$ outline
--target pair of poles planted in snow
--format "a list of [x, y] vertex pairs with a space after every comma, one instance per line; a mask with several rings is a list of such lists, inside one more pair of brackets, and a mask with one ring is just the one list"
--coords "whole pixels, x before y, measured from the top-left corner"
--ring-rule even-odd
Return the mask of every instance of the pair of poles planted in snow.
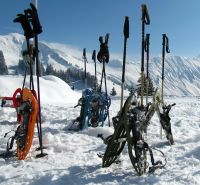
[[[150, 24], [150, 21], [146, 5], [142, 5], [142, 47], [141, 64], [141, 106], [143, 106], [144, 87], [144, 51], [148, 52], [147, 53], [147, 78], [149, 77], [148, 72], [149, 54], [149, 42], [150, 34], [148, 34], [146, 35], [146, 39], [144, 38], [145, 32], [145, 24], [148, 25]], [[121, 100], [120, 109], [122, 109], [123, 105], [123, 95], [124, 89], [125, 75], [125, 71], [126, 53], [126, 48], [127, 40], [129, 37], [129, 19], [126, 15], [125, 19], [124, 28], [124, 44], [123, 61], [122, 79], [121, 90]], [[147, 93], [148, 95], [148, 89], [146, 89]], [[148, 96], [147, 98], [147, 103], [148, 101]]]
[[[84, 77], [85, 87], [87, 84], [86, 85], [87, 82], [87, 70], [86, 65], [87, 61], [86, 52], [86, 48], [84, 48], [83, 51], [84, 67]], [[95, 67], [95, 90], [97, 90], [97, 79], [96, 64], [96, 50], [93, 50], [92, 59], [94, 61]]]
[[[38, 44], [38, 36], [41, 32], [42, 34], [42, 27], [40, 23], [36, 7], [31, 3], [30, 2], [31, 9], [24, 10], [24, 14], [17, 14], [17, 18], [14, 19], [14, 22], [20, 23], [24, 31], [24, 36], [26, 37], [27, 49], [27, 50], [29, 57], [31, 60], [29, 66], [30, 64], [30, 89], [34, 91], [33, 74], [32, 63], [33, 59], [32, 56], [34, 52], [34, 59], [36, 62], [37, 83], [38, 108], [39, 108], [38, 114], [37, 125], [39, 142], [40, 146], [39, 148], [41, 152], [42, 153], [36, 156], [38, 157], [42, 157], [46, 155], [46, 154], [43, 153], [42, 132], [41, 116], [41, 112], [40, 93], [40, 83], [39, 79], [40, 73], [40, 65], [38, 53], [39, 53]], [[33, 53], [33, 51], [30, 44], [29, 39], [31, 39], [34, 38], [35, 49]], [[26, 71], [23, 84], [23, 88], [24, 87], [26, 75]]]
[[109, 128], [110, 126], [110, 119], [109, 112], [108, 97], [107, 86], [106, 77], [105, 64], [109, 62], [109, 58], [110, 58], [108, 46], [109, 34], [107, 33], [105, 37], [105, 41], [103, 41], [103, 37], [101, 35], [99, 38], [100, 45], [100, 49], [97, 55], [97, 58], [100, 63], [103, 63], [102, 73], [101, 75], [100, 88], [98, 89], [101, 93], [103, 81], [104, 78], [105, 89], [106, 99], [107, 106], [106, 104], [107, 107], [108, 119]]
[[[150, 34], [146, 34], [146, 38], [144, 40], [145, 30], [145, 25], [149, 25], [150, 24], [150, 20], [148, 12], [146, 5], [142, 5], [142, 45], [141, 64], [141, 107], [143, 107], [144, 86], [144, 51], [146, 51], [147, 57], [146, 55], [147, 63], [147, 67], [146, 71], [147, 75], [146, 80], [147, 81], [146, 88], [146, 105], [148, 102], [148, 97], [149, 79], [149, 54]], [[165, 35], [167, 34], [163, 34], [163, 39], [162, 46], [163, 44], [162, 53], [162, 83], [161, 92], [162, 90], [161, 99], [161, 103], [164, 104], [164, 70], [165, 56], [165, 52], [170, 53], [169, 48], [169, 41], [167, 36]], [[162, 138], [162, 128], [161, 126], [160, 133], [160, 138]]]
[[[109, 55], [108, 44], [109, 34], [107, 33], [105, 37], [105, 42], [103, 42], [103, 37], [101, 36], [99, 37], [100, 45], [100, 51], [98, 53], [97, 58], [100, 63], [103, 63], [102, 73], [101, 76], [100, 89], [98, 89], [97, 75], [96, 66], [96, 50], [93, 50], [92, 58], [95, 64], [95, 88], [96, 92], [98, 90], [101, 92], [103, 81], [103, 77], [104, 79], [105, 85], [105, 89], [106, 99], [107, 101], [108, 99], [106, 78], [105, 63], [109, 63]], [[84, 66], [84, 70], [85, 88], [87, 84], [87, 76], [86, 67], [87, 59], [86, 54], [86, 50], [84, 47], [83, 52]], [[109, 110], [108, 109], [108, 120], [109, 125], [110, 127], [110, 123]], [[108, 100], [107, 102], [107, 110], [108, 108], [109, 109], [108, 102]]]
[[[145, 30], [145, 24], [148, 25], [150, 24], [150, 21], [146, 5], [142, 5], [142, 45], [141, 70], [141, 106], [143, 106], [144, 87], [144, 52], [146, 49], [147, 55], [147, 78], [149, 77], [148, 74], [149, 73], [148, 70], [149, 52], [149, 42], [150, 34], [147, 34], [146, 39], [144, 38]], [[126, 53], [126, 48], [127, 40], [129, 37], [129, 19], [126, 15], [125, 19], [124, 28], [124, 44], [123, 61], [122, 79], [121, 90], [121, 100], [120, 109], [122, 109], [123, 105], [123, 97], [125, 77], [125, 71]], [[148, 94], [148, 90], [146, 88], [147, 92]], [[148, 97], [147, 100], [148, 102]], [[145, 46], [146, 44], [146, 48]]]
[[[144, 88], [144, 60], [145, 44], [145, 25], [149, 25], [150, 24], [150, 20], [148, 12], [146, 5], [143, 4], [142, 7], [142, 43], [141, 60], [141, 107], [145, 106], [143, 104]], [[149, 52], [149, 39], [150, 35], [147, 34], [146, 40], [146, 44], [147, 48], [146, 46], [147, 58], [147, 76], [149, 72], [148, 73], [148, 68]], [[147, 100], [148, 102], [148, 97]]]
[[[146, 71], [147, 78], [146, 93], [146, 101], [148, 104], [148, 96], [149, 78], [149, 52], [150, 38], [150, 34], [146, 34], [146, 38], [144, 38], [145, 32], [145, 25], [149, 25], [150, 24], [150, 20], [148, 12], [146, 5], [142, 5], [142, 44], [141, 61], [141, 106], [143, 106], [144, 87], [144, 52], [146, 51], [147, 66]], [[163, 44], [162, 55], [162, 93], [161, 97], [162, 99], [162, 103], [164, 103], [164, 70], [165, 56], [165, 52], [169, 53], [168, 36], [167, 38], [166, 34], [163, 34], [163, 41], [162, 46]]]

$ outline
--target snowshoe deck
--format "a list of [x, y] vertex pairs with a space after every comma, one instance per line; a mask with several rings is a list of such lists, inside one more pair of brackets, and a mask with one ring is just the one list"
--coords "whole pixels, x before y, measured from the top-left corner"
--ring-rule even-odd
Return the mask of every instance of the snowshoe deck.
[[112, 136], [112, 137], [109, 142], [104, 155], [103, 158], [103, 162], [102, 167], [108, 167], [116, 160], [117, 160], [123, 149], [126, 143], [126, 137], [127, 139], [126, 131], [124, 125], [124, 120], [125, 122], [127, 115], [126, 117], [133, 95], [131, 95], [126, 101], [121, 113], [120, 112], [119, 121], [117, 125], [116, 125], [114, 133]]
[[173, 134], [172, 133], [171, 124], [170, 120], [171, 120], [169, 116], [169, 111], [168, 113], [164, 112], [166, 113], [161, 113], [160, 108], [161, 107], [158, 107], [157, 112], [161, 125], [166, 135], [166, 137], [170, 145], [174, 144]]
[[[18, 160], [22, 160], [26, 158], [27, 154], [28, 154], [31, 147], [34, 135], [34, 129], [37, 118], [38, 112], [38, 103], [35, 96], [33, 94], [29, 89], [25, 88], [22, 91], [22, 101], [25, 102], [30, 102], [31, 106], [31, 110], [29, 115], [29, 119], [26, 121], [28, 121], [27, 126], [27, 130], [25, 138], [24, 137], [25, 141], [23, 142], [25, 142], [23, 147], [20, 146], [20, 141], [21, 140], [17, 139], [17, 154]], [[19, 127], [19, 130], [24, 126], [23, 119], [22, 122]]]

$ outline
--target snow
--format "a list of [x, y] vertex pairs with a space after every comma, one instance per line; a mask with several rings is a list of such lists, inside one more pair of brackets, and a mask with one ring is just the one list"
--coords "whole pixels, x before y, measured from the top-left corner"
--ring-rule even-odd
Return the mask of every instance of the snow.
[[[39, 152], [35, 150], [38, 146], [37, 129], [35, 129], [35, 134], [33, 144], [28, 157], [23, 161], [19, 161], [15, 158], [5, 159], [0, 158], [0, 185], [24, 185], [28, 184], [35, 185], [62, 185], [66, 184], [73, 185], [121, 185], [136, 184], [177, 185], [200, 184], [200, 138], [199, 134], [200, 122], [200, 97], [176, 97], [172, 96], [164, 98], [168, 104], [176, 102], [176, 106], [172, 108], [170, 114], [175, 143], [174, 145], [170, 146], [165, 137], [159, 138], [160, 125], [155, 114], [148, 129], [147, 141], [149, 145], [163, 151], [167, 159], [167, 166], [163, 169], [159, 169], [153, 174], [148, 174], [138, 177], [132, 166], [127, 151], [127, 146], [122, 153], [120, 164], [114, 164], [107, 168], [101, 168], [102, 161], [97, 155], [98, 152], [104, 152], [106, 147], [100, 139], [96, 137], [98, 133], [102, 133], [107, 136], [113, 133], [113, 127], [108, 127], [107, 120], [104, 127], [96, 128], [89, 128], [85, 130], [77, 132], [68, 131], [71, 121], [79, 115], [80, 108], [73, 108], [81, 94], [71, 90], [69, 86], [61, 80], [53, 76], [45, 76], [40, 79], [41, 85], [42, 115], [43, 141], [44, 146], [48, 148], [43, 151], [49, 155], [42, 158], [35, 158]], [[5, 150], [8, 137], [4, 138], [4, 133], [17, 128], [15, 110], [10, 108], [0, 108], [0, 153]], [[0, 95], [11, 95], [16, 87], [21, 87], [23, 79], [22, 76], [0, 76]], [[119, 96], [112, 97], [112, 102], [110, 110], [110, 117], [115, 116], [119, 110], [120, 100]], [[155, 152], [155, 159], [159, 159], [160, 155]], [[10, 132], [9, 136], [13, 135]]]
[[[57, 104], [67, 104], [77, 102], [80, 97], [81, 97], [81, 94], [73, 91], [69, 86], [69, 85], [57, 77], [49, 75], [50, 76], [44, 76], [40, 78], [40, 82], [41, 88], [40, 86], [41, 96], [41, 103], [44, 104], [52, 104], [50, 103]], [[22, 86], [24, 78], [23, 76], [17, 76], [10, 75], [6, 76], [0, 76], [0, 82], [1, 86], [0, 91], [0, 96], [12, 96], [14, 92], [17, 88], [22, 88]], [[27, 76], [26, 79], [25, 87], [29, 88], [30, 80], [29, 82], [30, 76]], [[34, 87], [37, 92], [37, 85], [36, 80], [37, 82], [36, 76], [34, 76]]]

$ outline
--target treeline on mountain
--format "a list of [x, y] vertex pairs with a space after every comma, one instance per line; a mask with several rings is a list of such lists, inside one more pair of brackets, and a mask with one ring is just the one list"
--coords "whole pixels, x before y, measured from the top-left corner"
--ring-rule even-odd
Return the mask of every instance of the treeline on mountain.
[[0, 49], [0, 75], [7, 75], [8, 73], [8, 68], [6, 64], [4, 56], [2, 51]]

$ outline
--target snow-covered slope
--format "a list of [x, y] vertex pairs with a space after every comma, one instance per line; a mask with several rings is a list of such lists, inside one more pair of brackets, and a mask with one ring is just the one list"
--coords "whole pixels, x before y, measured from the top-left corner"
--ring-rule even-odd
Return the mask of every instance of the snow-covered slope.
[[16, 33], [11, 33], [11, 34], [3, 36], [0, 36], [0, 48], [3, 52], [6, 62], [7, 66], [9, 67], [14, 66], [19, 62], [19, 58], [21, 57], [22, 46], [24, 42], [25, 39], [24, 36]]
[[[200, 58], [187, 58], [176, 56], [167, 56], [165, 66], [165, 95], [192, 96], [200, 96]], [[39, 48], [40, 50], [40, 57], [41, 61], [45, 64], [49, 63], [57, 70], [61, 69], [64, 70], [72, 66], [81, 69], [83, 69], [84, 66], [82, 58], [82, 50], [65, 45], [56, 43], [40, 42]], [[13, 33], [5, 36], [0, 36], [0, 47], [4, 54], [6, 62], [9, 68], [11, 68], [17, 64], [19, 60], [21, 51], [25, 44], [23, 44], [24, 40], [24, 36], [17, 34]], [[113, 83], [120, 84], [121, 78], [122, 61], [118, 59], [112, 59], [109, 63], [106, 68], [108, 83], [109, 90], [113, 87]], [[140, 61], [134, 61], [134, 58], [133, 61], [127, 61], [126, 68], [126, 83], [130, 86], [131, 84], [135, 85], [136, 84], [140, 74]], [[155, 57], [150, 60], [150, 75], [153, 80], [156, 87], [160, 87], [161, 81], [161, 69], [162, 61], [160, 57]], [[87, 65], [87, 71], [94, 75], [94, 63], [90, 60], [91, 56], [91, 53], [87, 53], [89, 63]], [[98, 80], [101, 76], [102, 64], [97, 61], [97, 68]]]
[[[73, 104], [78, 101], [78, 100], [81, 96], [81, 94], [72, 90], [64, 81], [54, 76], [45, 76], [40, 78], [41, 103], [44, 104], [69, 104]], [[17, 88], [21, 88], [23, 83], [23, 76], [18, 76], [6, 75], [4, 76], [0, 75], [0, 87], [1, 85], [0, 92], [0, 96], [12, 96], [15, 91]], [[27, 81], [26, 79], [25, 87], [29, 87], [29, 76], [27, 76]], [[37, 90], [37, 86], [36, 83], [34, 83], [35, 90]], [[34, 77], [34, 82], [36, 82], [36, 77]]]

